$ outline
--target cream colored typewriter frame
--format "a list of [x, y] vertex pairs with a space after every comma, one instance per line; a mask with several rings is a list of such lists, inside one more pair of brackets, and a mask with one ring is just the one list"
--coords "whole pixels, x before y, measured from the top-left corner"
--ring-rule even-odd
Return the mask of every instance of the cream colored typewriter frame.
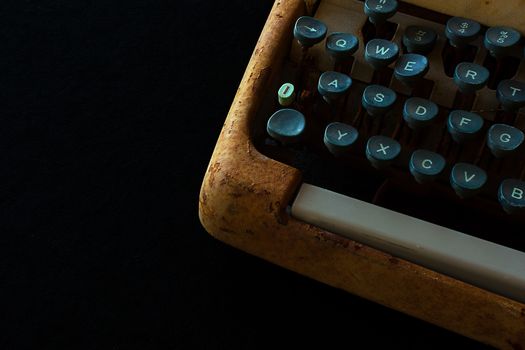
[[[279, 74], [283, 60], [289, 53], [293, 25], [297, 17], [307, 13], [309, 4], [302, 0], [276, 0], [249, 63], [226, 120], [204, 178], [199, 200], [199, 216], [204, 227], [215, 237], [233, 246], [299, 273], [445, 328], [499, 348], [518, 349], [525, 348], [525, 305], [462, 282], [297, 220], [287, 214], [286, 209], [301, 182], [301, 175], [298, 170], [264, 156], [256, 150], [250, 138], [250, 126], [274, 77]], [[511, 25], [524, 32], [525, 26], [525, 0], [506, 1], [504, 10], [494, 1], [439, 1], [414, 0], [409, 2], [441, 12], [475, 19], [487, 25], [502, 24]], [[354, 0], [323, 0], [334, 5]]]

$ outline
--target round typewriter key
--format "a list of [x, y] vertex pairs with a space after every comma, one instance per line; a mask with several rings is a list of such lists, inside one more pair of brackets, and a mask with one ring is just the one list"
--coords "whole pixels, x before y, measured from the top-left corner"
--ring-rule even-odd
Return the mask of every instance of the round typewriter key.
[[364, 56], [366, 62], [371, 65], [374, 69], [378, 70], [394, 62], [397, 58], [399, 54], [399, 49], [396, 43], [387, 40], [381, 39], [372, 39], [366, 44]]
[[325, 46], [328, 53], [335, 59], [339, 61], [344, 61], [350, 59], [352, 55], [356, 52], [359, 46], [359, 41], [357, 37], [349, 33], [345, 33], [337, 32], [331, 34], [327, 37]]
[[451, 45], [455, 47], [461, 47], [465, 46], [474, 40], [480, 33], [481, 27], [479, 23], [473, 20], [460, 17], [452, 17], [447, 21], [445, 30], [445, 34], [448, 39]]
[[398, 6], [397, 0], [366, 0], [364, 6], [364, 12], [369, 18], [370, 22], [375, 24], [380, 23], [385, 21], [396, 13]]
[[397, 61], [394, 70], [394, 74], [395, 78], [407, 85], [410, 86], [412, 85], [424, 76], [428, 71], [429, 67], [428, 60], [425, 56], [419, 54], [411, 53], [402, 55]]
[[454, 110], [449, 114], [447, 122], [447, 128], [451, 136], [456, 142], [460, 143], [467, 140], [474, 138], [479, 132], [482, 128], [484, 123], [484, 119], [479, 115], [474, 113], [461, 110]]
[[427, 99], [416, 97], [411, 97], [405, 101], [403, 109], [403, 117], [409, 127], [413, 129], [418, 129], [430, 125], [437, 115], [439, 110], [437, 105], [433, 102]]
[[401, 151], [401, 147], [399, 143], [393, 139], [388, 137], [378, 135], [380, 136], [372, 136], [368, 141], [366, 147], [366, 158], [370, 161], [371, 165], [378, 169], [384, 168], [392, 163], [399, 155]]
[[280, 105], [285, 107], [290, 105], [294, 102], [296, 94], [295, 93], [295, 88], [293, 84], [289, 83], [285, 83], [279, 88], [278, 93], [278, 100]]
[[454, 74], [454, 82], [458, 87], [461, 92], [468, 94], [473, 93], [478, 90], [482, 88], [487, 84], [490, 74], [488, 70], [484, 67], [474, 63], [466, 62], [462, 62], [456, 66]]
[[462, 198], [468, 198], [478, 193], [486, 183], [487, 179], [487, 175], [484, 170], [472, 164], [466, 163], [456, 163], [452, 169], [450, 176], [450, 182], [457, 195]]
[[305, 129], [305, 119], [302, 113], [293, 109], [281, 109], [274, 113], [269, 119], [267, 123], [267, 133], [273, 138], [280, 141], [285, 144], [297, 142]]
[[379, 116], [384, 114], [391, 109], [397, 98], [397, 96], [395, 92], [389, 88], [379, 85], [370, 85], [365, 88], [362, 97], [362, 105], [367, 111], [369, 115], [374, 116]]
[[496, 93], [498, 99], [505, 110], [513, 112], [525, 106], [525, 83], [520, 81], [512, 80], [503, 80], [498, 84]]
[[520, 41], [521, 35], [518, 31], [512, 28], [508, 27], [491, 27], [486, 31], [484, 39], [484, 45], [487, 50], [489, 50], [490, 54], [496, 57], [508, 56], [511, 52], [513, 47]]
[[424, 183], [430, 181], [434, 179], [444, 170], [446, 162], [444, 158], [439, 154], [431, 151], [425, 150], [417, 150], [412, 153], [409, 164], [409, 168], [411, 173], [415, 179], [419, 183]]
[[329, 100], [333, 100], [345, 94], [348, 90], [352, 84], [352, 79], [348, 75], [341, 73], [332, 71], [328, 71], [321, 74], [321, 75], [318, 81], [318, 90], [320, 94], [324, 97]]
[[437, 38], [436, 32], [432, 29], [427, 27], [421, 26], [408, 26], [404, 32], [402, 40], [409, 53], [427, 54], [432, 50], [436, 42]]
[[333, 154], [337, 156], [344, 154], [354, 144], [358, 137], [358, 131], [353, 127], [347, 124], [338, 122], [333, 122], [328, 125], [325, 129], [324, 136], [324, 142], [329, 151]]
[[503, 124], [494, 124], [488, 129], [487, 140], [487, 145], [491, 151], [494, 156], [499, 158], [510, 154], [518, 149], [524, 140], [524, 133], [520, 130], [515, 127], [509, 125]]
[[498, 191], [498, 199], [503, 208], [507, 213], [511, 214], [524, 209], [525, 207], [525, 182], [517, 179], [505, 179], [500, 185]]
[[301, 16], [296, 22], [294, 28], [294, 36], [299, 42], [303, 47], [310, 47], [320, 42], [325, 38], [327, 31], [326, 25], [322, 22], [312, 17], [306, 16]]

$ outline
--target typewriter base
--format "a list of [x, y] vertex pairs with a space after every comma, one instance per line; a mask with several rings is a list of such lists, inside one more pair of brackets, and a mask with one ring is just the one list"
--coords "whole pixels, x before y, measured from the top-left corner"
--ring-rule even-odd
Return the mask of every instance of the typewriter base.
[[309, 277], [485, 343], [501, 348], [518, 349], [525, 348], [525, 305], [486, 291], [296, 220], [286, 213], [286, 207], [300, 184], [301, 176], [298, 170], [268, 158], [257, 151], [251, 142], [250, 121], [254, 118], [277, 65], [283, 58], [289, 47], [291, 29], [296, 18], [305, 11], [304, 0], [277, 0], [274, 6], [253, 54], [225, 123], [205, 176], [200, 195], [199, 213], [202, 224], [215, 237], [235, 247]]

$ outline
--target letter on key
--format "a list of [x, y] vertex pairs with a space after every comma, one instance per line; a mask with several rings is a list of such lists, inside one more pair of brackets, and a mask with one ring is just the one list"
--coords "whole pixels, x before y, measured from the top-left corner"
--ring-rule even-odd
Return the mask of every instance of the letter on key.
[[325, 129], [324, 136], [324, 142], [329, 151], [333, 154], [337, 156], [342, 155], [348, 151], [358, 138], [358, 131], [353, 127], [347, 124], [338, 122], [333, 122], [328, 125]]
[[405, 101], [403, 112], [403, 117], [409, 127], [413, 129], [418, 129], [430, 125], [437, 115], [439, 110], [437, 105], [433, 102], [429, 100], [417, 97], [411, 97]]
[[467, 198], [472, 196], [479, 192], [485, 184], [487, 180], [487, 175], [484, 170], [474, 165], [467, 163], [456, 163], [452, 169], [450, 176], [450, 182], [457, 195], [462, 198]]
[[318, 91], [323, 97], [329, 101], [334, 100], [339, 97], [345, 94], [348, 90], [352, 84], [352, 79], [348, 75], [341, 73], [332, 71], [328, 71], [321, 74], [321, 75], [318, 81]]
[[497, 87], [497, 97], [501, 104], [504, 109], [511, 112], [515, 112], [520, 108], [525, 106], [525, 83], [520, 81], [512, 80], [502, 80]]
[[505, 179], [500, 185], [498, 192], [498, 199], [504, 210], [509, 214], [514, 213], [525, 208], [525, 182], [517, 179]]
[[483, 118], [477, 114], [461, 110], [453, 110], [449, 115], [447, 122], [447, 127], [449, 132], [451, 136], [456, 142], [460, 143], [467, 140], [474, 138], [479, 132], [483, 126], [484, 122]]
[[410, 172], [414, 177], [417, 182], [422, 183], [430, 181], [434, 179], [444, 170], [446, 163], [445, 159], [441, 155], [437, 153], [426, 150], [421, 150], [414, 151], [410, 159], [409, 168]]
[[374, 116], [380, 116], [384, 114], [391, 109], [397, 98], [397, 96], [395, 92], [389, 88], [379, 85], [370, 85], [365, 88], [362, 97], [362, 105], [367, 111], [369, 115]]
[[371, 165], [378, 169], [381, 169], [386, 167], [394, 161], [399, 155], [401, 151], [401, 147], [399, 143], [393, 139], [385, 136], [373, 136], [368, 140], [366, 148], [366, 156], [371, 163]]
[[399, 49], [396, 43], [387, 40], [381, 39], [371, 39], [365, 47], [365, 52], [364, 56], [367, 63], [371, 65], [374, 69], [378, 70], [382, 68], [387, 66], [392, 63], [396, 60], [399, 54]]
[[359, 46], [359, 42], [358, 38], [354, 35], [349, 33], [336, 32], [331, 34], [327, 37], [325, 47], [327, 52], [337, 61], [341, 61], [341, 62], [349, 60], [352, 56], [357, 50]]
[[428, 60], [425, 56], [418, 54], [413, 53], [409, 53], [401, 56], [396, 63], [394, 70], [394, 76], [399, 80], [409, 86], [413, 85], [416, 82], [420, 79], [428, 72], [429, 66]]
[[466, 94], [471, 94], [482, 88], [487, 84], [490, 74], [488, 70], [484, 67], [474, 63], [466, 62], [462, 62], [456, 66], [454, 74], [454, 82], [458, 87], [460, 91]]
[[293, 109], [281, 109], [274, 113], [269, 119], [267, 123], [267, 133], [273, 138], [280, 141], [284, 144], [287, 144], [297, 142], [305, 129], [305, 119], [302, 113]]
[[296, 22], [294, 28], [294, 36], [299, 42], [303, 47], [307, 48], [312, 46], [320, 42], [325, 38], [327, 31], [326, 25], [322, 22], [312, 17], [306, 16], [301, 16]]
[[524, 133], [520, 130], [515, 127], [509, 125], [503, 124], [494, 124], [488, 129], [487, 141], [487, 145], [490, 149], [493, 155], [498, 158], [503, 157], [517, 150], [524, 140]]

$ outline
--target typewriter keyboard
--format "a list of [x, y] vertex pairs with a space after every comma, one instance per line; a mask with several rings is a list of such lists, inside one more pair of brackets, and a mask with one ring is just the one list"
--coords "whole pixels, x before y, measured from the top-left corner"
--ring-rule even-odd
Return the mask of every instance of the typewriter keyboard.
[[[525, 157], [524, 149], [525, 108], [525, 70], [523, 41], [518, 31], [507, 26], [487, 27], [471, 19], [447, 16], [392, 0], [345, 1], [341, 0], [323, 0], [312, 17], [300, 17], [295, 24], [290, 52], [274, 85], [270, 87], [253, 129], [254, 143], [263, 154], [302, 170], [304, 183], [297, 198], [317, 202], [304, 218], [300, 212], [301, 206], [290, 203], [293, 216], [345, 235], [345, 223], [334, 225], [326, 222], [336, 220], [329, 214], [337, 211], [344, 221], [351, 220], [349, 231], [364, 231], [372, 234], [398, 222], [404, 223], [399, 230], [418, 237], [417, 232], [427, 231], [442, 237], [472, 237], [473, 241], [448, 241], [444, 251], [452, 251], [451, 245], [477, 247], [474, 255], [493, 254], [496, 260], [518, 254], [506, 259], [519, 268], [510, 273], [520, 280], [512, 296], [525, 299]], [[337, 197], [333, 208], [323, 201], [324, 195]], [[414, 259], [433, 268], [436, 263]], [[370, 222], [359, 222], [369, 212]], [[453, 266], [442, 271], [454, 275]], [[426, 243], [415, 240], [415, 248]], [[394, 253], [411, 258], [394, 249]], [[505, 274], [497, 269], [491, 273]], [[466, 276], [465, 281], [477, 283]], [[390, 249], [379, 244], [379, 249]], [[345, 209], [345, 204], [355, 209]]]

